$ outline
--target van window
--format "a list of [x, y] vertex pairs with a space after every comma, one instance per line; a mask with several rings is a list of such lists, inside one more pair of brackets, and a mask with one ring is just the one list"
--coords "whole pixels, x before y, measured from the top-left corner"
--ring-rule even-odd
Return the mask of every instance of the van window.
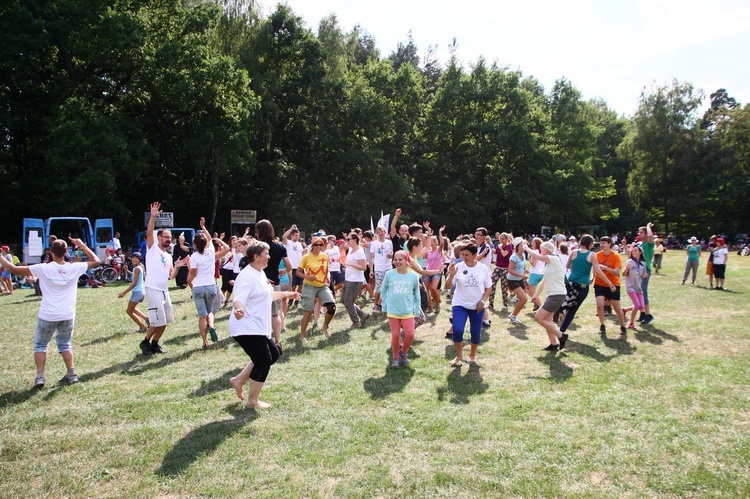
[[96, 243], [108, 243], [112, 242], [112, 234], [109, 227], [99, 227], [96, 231]]
[[87, 219], [56, 219], [50, 221], [49, 232], [50, 235], [54, 235], [59, 239], [63, 239], [67, 243], [69, 243], [68, 237], [79, 238], [88, 245], [91, 237], [90, 228], [90, 224]]

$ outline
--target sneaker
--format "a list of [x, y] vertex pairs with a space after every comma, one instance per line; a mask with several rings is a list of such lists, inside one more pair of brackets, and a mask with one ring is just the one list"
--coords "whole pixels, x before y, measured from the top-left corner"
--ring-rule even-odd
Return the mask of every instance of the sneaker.
[[654, 320], [654, 319], [653, 315], [649, 314], [648, 314], [644, 320], [643, 323], [645, 324], [649, 324], [653, 322]]
[[215, 328], [211, 327], [209, 327], [208, 330], [209, 335], [212, 342], [216, 342], [218, 341], [218, 337]]
[[151, 355], [152, 353], [150, 348], [150, 344], [148, 340], [145, 339], [140, 342], [140, 348], [142, 352], [142, 354], [147, 355]]
[[606, 334], [606, 328], [604, 324], [601, 324], [599, 330], [599, 334], [603, 335]]
[[627, 333], [627, 328], [625, 326], [621, 326], [620, 329], [620, 334], [622, 335], [626, 335]]
[[646, 314], [642, 312], [640, 313], [638, 320], [637, 318], [637, 322], [644, 322], [646, 317]]
[[487, 320], [488, 321], [483, 321], [482, 326], [484, 328], [489, 328], [491, 325], [491, 321]]
[[515, 316], [511, 315], [509, 316], [509, 320], [512, 324], [516, 325], [520, 325], [522, 324]]
[[535, 304], [534, 305], [532, 309], [533, 312], [536, 312], [540, 307], [539, 305]]
[[559, 340], [559, 350], [560, 350], [564, 349], [567, 342], [569, 338], [569, 334], [565, 333], [562, 333], [562, 337]]
[[399, 353], [400, 364], [405, 367], [410, 365], [410, 362], [408, 358], [408, 354]]
[[35, 382], [34, 386], [36, 389], [40, 389], [44, 387], [45, 385], [45, 377], [43, 376], [39, 376], [35, 378]]
[[558, 351], [560, 346], [561, 345], [557, 345], [551, 344], [544, 348], [543, 349], [543, 350], [548, 351]]
[[398, 359], [394, 359], [395, 360], [392, 360], [390, 368], [396, 368], [400, 367], [400, 362]]
[[60, 385], [61, 384], [74, 384], [78, 382], [79, 380], [77, 375], [73, 374], [71, 375], [66, 375], [59, 380]]
[[508, 308], [505, 304], [501, 309], [501, 312], [507, 312]]
[[607, 315], [611, 315], [612, 313], [612, 307], [610, 306], [604, 306], [604, 314]]
[[150, 345], [150, 349], [151, 353], [161, 354], [165, 354], [167, 352], [157, 343], [151, 343]]
[[372, 313], [380, 313], [382, 310], [381, 306], [377, 305], [373, 305]]

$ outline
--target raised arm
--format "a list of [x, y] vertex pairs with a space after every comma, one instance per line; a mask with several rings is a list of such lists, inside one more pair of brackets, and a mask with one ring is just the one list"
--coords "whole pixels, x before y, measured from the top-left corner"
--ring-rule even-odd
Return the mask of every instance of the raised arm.
[[70, 242], [82, 250], [87, 257], [88, 258], [87, 265], [89, 269], [99, 266], [101, 262], [97, 255], [80, 239], [76, 238], [69, 238]]
[[146, 235], [147, 249], [149, 249], [153, 246], [154, 242], [154, 237], [153, 233], [155, 228], [155, 220], [157, 216], [161, 213], [160, 206], [161, 206], [159, 202], [153, 202], [150, 207], [150, 216], [146, 231]]
[[391, 223], [390, 232], [390, 237], [392, 238], [396, 236], [397, 232], [397, 224], [399, 219], [402, 212], [401, 208], [397, 208], [394, 215], [393, 219]]
[[287, 242], [287, 241], [291, 235], [291, 232], [297, 228], [296, 224], [292, 224], [292, 225], [288, 230], [284, 232], [281, 238], [281, 243], [286, 246]]

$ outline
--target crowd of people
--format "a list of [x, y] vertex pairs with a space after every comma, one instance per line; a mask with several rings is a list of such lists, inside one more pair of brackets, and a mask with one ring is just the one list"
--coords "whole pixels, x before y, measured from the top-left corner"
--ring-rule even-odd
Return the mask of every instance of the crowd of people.
[[[664, 248], [649, 223], [640, 228], [634, 242], [605, 236], [596, 241], [586, 233], [579, 238], [555, 235], [547, 240], [497, 232], [493, 240], [484, 226], [450, 241], [443, 226], [435, 233], [429, 223], [398, 224], [403, 211], [397, 209], [389, 227], [379, 226], [372, 232], [355, 228], [341, 238], [317, 231], [306, 246], [295, 224], [278, 237], [270, 220], [259, 220], [252, 236], [248, 229], [241, 237], [210, 234], [203, 219], [189, 249], [182, 240], [174, 243], [170, 229], [154, 230], [161, 204], [152, 203], [144, 248], [130, 256], [130, 285], [117, 296], [130, 296], [125, 310], [144, 336], [138, 347], [144, 356], [166, 353], [159, 343], [169, 324], [175, 322], [168, 283], [184, 269], [184, 284], [191, 288], [203, 350], [219, 339], [213, 320], [222, 307], [230, 307], [229, 333], [251, 360], [229, 383], [248, 407], [267, 407], [258, 397], [273, 365], [283, 353], [281, 336], [286, 330], [286, 313], [297, 306], [302, 310], [298, 341], [306, 343], [309, 330], [317, 330], [321, 311], [324, 316], [320, 331], [330, 339], [330, 324], [337, 311], [337, 299], [344, 306], [353, 328], [362, 328], [373, 314], [387, 320], [391, 333], [392, 369], [411, 365], [409, 355], [417, 327], [426, 321], [426, 314], [450, 313], [451, 330], [445, 335], [453, 342], [456, 354], [449, 366], [476, 363], [483, 328], [490, 327], [498, 289], [510, 327], [521, 326], [521, 313], [530, 301], [535, 320], [545, 331], [548, 341], [543, 350], [553, 352], [565, 349], [569, 328], [593, 286], [601, 334], [606, 334], [605, 314], [615, 314], [623, 337], [638, 323], [653, 322], [648, 293], [650, 276], [659, 272]], [[100, 263], [98, 258], [80, 239], [69, 240], [87, 256], [87, 262], [68, 262], [66, 241], [51, 241], [48, 262], [25, 267], [1, 257], [3, 283], [13, 274], [36, 279], [43, 295], [33, 340], [37, 388], [44, 387], [47, 346], [54, 335], [67, 370], [60, 383], [78, 382], [71, 352], [78, 276]], [[711, 238], [707, 271], [712, 289], [723, 289], [728, 251], [722, 238]], [[692, 237], [682, 283], [695, 284], [702, 249]], [[632, 305], [621, 306], [621, 277]], [[470, 352], [464, 359], [464, 336], [468, 325]], [[145, 300], [146, 314], [137, 308]], [[624, 266], [619, 252], [626, 254]], [[450, 299], [450, 310], [443, 306]]]

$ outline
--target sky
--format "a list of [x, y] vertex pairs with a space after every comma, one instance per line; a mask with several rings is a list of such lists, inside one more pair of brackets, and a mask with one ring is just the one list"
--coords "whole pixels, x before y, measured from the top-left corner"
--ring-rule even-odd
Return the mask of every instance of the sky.
[[[750, 101], [750, 2], [743, 0], [455, 0], [382, 0], [378, 1], [344, 0], [284, 0], [315, 34], [322, 18], [336, 13], [340, 28], [346, 33], [358, 24], [374, 38], [383, 58], [394, 51], [399, 42], [405, 43], [410, 30], [422, 58], [430, 45], [435, 46], [443, 66], [449, 59], [448, 47], [455, 36], [458, 43], [457, 58], [467, 68], [480, 57], [534, 77], [549, 91], [558, 79], [565, 77], [582, 93], [584, 99], [600, 98], [620, 114], [630, 116], [636, 111], [642, 90], [671, 84], [673, 79], [690, 83], [705, 93], [704, 108], [709, 104], [709, 94], [722, 87], [742, 105]], [[277, 4], [272, 0], [260, 0], [266, 14]]]

